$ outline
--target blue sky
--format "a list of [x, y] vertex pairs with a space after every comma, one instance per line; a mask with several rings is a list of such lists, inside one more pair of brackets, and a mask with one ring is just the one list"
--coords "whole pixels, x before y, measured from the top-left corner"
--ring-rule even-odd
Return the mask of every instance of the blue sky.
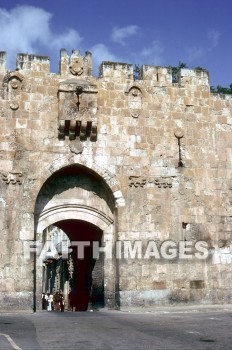
[[0, 51], [7, 51], [7, 65], [9, 69], [15, 69], [16, 54], [21, 52], [25, 53], [45, 55], [49, 56], [51, 61], [51, 71], [58, 72], [59, 50], [64, 47], [70, 55], [73, 49], [79, 49], [83, 55], [87, 51], [92, 52], [96, 76], [98, 67], [103, 60], [124, 62], [134, 64], [144, 64], [166, 66], [176, 66], [180, 61], [186, 63], [189, 68], [200, 66], [208, 70], [210, 74], [210, 85], [215, 85], [229, 86], [232, 82], [232, 0], [226, 0], [85, 0], [17, 0], [0, 0]]

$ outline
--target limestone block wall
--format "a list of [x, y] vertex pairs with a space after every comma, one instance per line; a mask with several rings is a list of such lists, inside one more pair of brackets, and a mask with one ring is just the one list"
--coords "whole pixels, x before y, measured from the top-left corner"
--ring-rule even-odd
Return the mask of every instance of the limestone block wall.
[[[232, 187], [231, 171], [232, 167], [232, 98], [228, 95], [218, 95], [210, 93], [209, 79], [207, 71], [181, 69], [177, 81], [173, 84], [171, 69], [164, 67], [142, 66], [140, 76], [135, 79], [132, 65], [123, 63], [103, 62], [99, 70], [99, 77], [92, 76], [92, 60], [90, 52], [83, 57], [77, 50], [70, 56], [62, 49], [59, 74], [50, 73], [48, 57], [23, 54], [17, 56], [16, 71], [7, 71], [6, 66], [6, 53], [0, 53], [0, 174], [0, 252], [1, 256], [0, 275], [0, 307], [32, 309], [34, 289], [34, 260], [25, 258], [24, 247], [36, 238], [34, 215], [36, 199], [43, 184], [53, 173], [63, 167], [78, 164], [89, 169], [100, 177], [114, 197], [117, 215], [114, 222], [114, 241], [120, 241], [123, 247], [125, 242], [142, 242], [142, 258], [116, 258], [111, 265], [116, 275], [115, 289], [120, 307], [178, 303], [212, 303], [231, 302], [232, 289], [231, 266], [232, 213], [231, 209]], [[144, 253], [149, 241], [154, 241], [159, 248], [165, 240], [180, 241], [206, 241], [209, 247], [209, 257], [203, 261], [195, 259], [144, 259]], [[72, 200], [72, 194], [66, 191]]]

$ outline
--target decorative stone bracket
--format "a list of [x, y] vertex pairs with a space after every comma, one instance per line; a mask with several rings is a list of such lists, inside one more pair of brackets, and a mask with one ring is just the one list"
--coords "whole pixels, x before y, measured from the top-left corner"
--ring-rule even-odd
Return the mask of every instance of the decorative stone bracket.
[[68, 136], [70, 140], [74, 140], [79, 137], [80, 141], [85, 141], [88, 137], [91, 141], [95, 142], [97, 139], [97, 126], [94, 122], [90, 121], [85, 122], [74, 120], [60, 120], [59, 124], [59, 128], [58, 130], [59, 132], [58, 137], [60, 140], [64, 140], [66, 135], [67, 136]]
[[97, 139], [97, 99], [96, 95], [98, 91], [95, 85], [90, 83], [89, 81], [73, 79], [69, 79], [60, 83], [58, 95], [59, 97], [59, 117], [58, 138], [63, 141], [67, 135], [71, 141], [76, 139], [83, 141], [88, 138], [94, 143]]

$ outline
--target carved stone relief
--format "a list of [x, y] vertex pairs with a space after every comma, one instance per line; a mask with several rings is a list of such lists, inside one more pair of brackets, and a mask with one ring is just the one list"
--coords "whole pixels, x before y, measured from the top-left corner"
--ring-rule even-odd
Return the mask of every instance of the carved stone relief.
[[17, 101], [12, 101], [10, 104], [10, 108], [13, 110], [17, 110], [19, 107], [19, 105]]
[[69, 147], [70, 147], [70, 151], [73, 153], [78, 154], [82, 153], [84, 148], [82, 142], [81, 142], [78, 140], [76, 140], [75, 143], [71, 143]]
[[25, 80], [24, 76], [20, 73], [16, 71], [15, 71], [7, 74], [4, 78], [3, 83], [3, 87], [6, 88], [7, 88], [8, 84], [12, 89], [16, 90], [17, 89], [24, 89], [25, 87]]
[[134, 188], [142, 187], [142, 188], [146, 186], [144, 185], [154, 185], [158, 187], [159, 188], [170, 188], [172, 187], [173, 177], [163, 177], [165, 176], [157, 177], [149, 177], [147, 178], [143, 176], [139, 176], [131, 175], [133, 176], [129, 176], [129, 187], [136, 187]]
[[1, 170], [0, 175], [1, 180], [7, 184], [13, 184], [13, 185], [17, 184], [21, 185], [22, 183], [22, 173], [20, 172], [7, 172], [9, 173], [3, 172]]
[[3, 118], [7, 116], [6, 110], [4, 108], [0, 108], [0, 117], [4, 117]]
[[83, 74], [83, 59], [82, 57], [79, 57], [75, 58], [71, 63], [71, 64], [69, 68], [70, 68], [70, 72], [74, 75], [78, 75], [79, 76]]
[[140, 88], [136, 86], [133, 86], [129, 89], [128, 94], [128, 103], [129, 109], [133, 118], [138, 118], [141, 113], [142, 107], [142, 92]]
[[176, 128], [174, 131], [174, 135], [178, 138], [182, 138], [184, 136], [184, 132], [182, 128]]
[[23, 75], [16, 71], [14, 72], [8, 73], [5, 77], [3, 81], [3, 98], [10, 101], [10, 108], [15, 111], [19, 108], [19, 104], [18, 101], [20, 100], [21, 96], [21, 92], [25, 87], [25, 79]]

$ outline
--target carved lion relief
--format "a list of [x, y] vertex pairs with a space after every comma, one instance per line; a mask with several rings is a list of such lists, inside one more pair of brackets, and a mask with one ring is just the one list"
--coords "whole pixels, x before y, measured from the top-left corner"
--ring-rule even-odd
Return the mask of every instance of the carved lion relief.
[[150, 185], [156, 186], [159, 188], [172, 188], [173, 177], [167, 176], [169, 177], [160, 176], [162, 177], [153, 177], [151, 176], [147, 177], [132, 175], [130, 176], [129, 177], [129, 187], [136, 187], [134, 188], [142, 187], [142, 188], [146, 186], [144, 185], [152, 186]]
[[3, 182], [4, 182], [8, 185], [9, 184], [13, 184], [13, 185], [17, 184], [21, 185], [22, 183], [22, 173], [20, 172], [8, 172], [8, 173], [0, 171], [0, 177]]

